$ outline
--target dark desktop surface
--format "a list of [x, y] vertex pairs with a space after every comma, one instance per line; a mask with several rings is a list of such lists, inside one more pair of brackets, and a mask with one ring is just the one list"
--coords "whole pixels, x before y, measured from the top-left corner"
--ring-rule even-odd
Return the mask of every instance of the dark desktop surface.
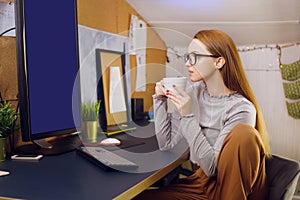
[[[60, 199], [70, 199], [74, 200], [79, 199], [111, 199], [125, 191], [131, 186], [142, 180], [151, 174], [151, 172], [145, 173], [130, 173], [114, 171], [112, 172], [106, 172], [97, 166], [81, 158], [74, 151], [62, 155], [45, 157], [37, 162], [12, 161], [8, 160], [0, 164], [1, 169], [4, 170], [10, 171], [11, 174], [5, 177], [1, 177], [0, 182], [0, 196], [5, 197], [33, 200]], [[121, 178], [123, 182], [118, 182]]]
[[[142, 172], [137, 171], [133, 173], [115, 171], [107, 172], [99, 167], [76, 154], [75, 150], [67, 153], [58, 155], [45, 156], [39, 161], [13, 161], [8, 159], [0, 164], [0, 170], [10, 171], [10, 175], [4, 177], [0, 177], [0, 197], [7, 197], [33, 200], [36, 199], [73, 199], [112, 199], [151, 175], [156, 170], [146, 170], [147, 165], [146, 161], [140, 161], [140, 169], [146, 169]], [[151, 123], [146, 126], [140, 127], [134, 132], [130, 134], [135, 135], [148, 133], [153, 136], [135, 139], [144, 141], [142, 145], [135, 145], [119, 151], [122, 154], [130, 151], [136, 153], [142, 152], [149, 153], [157, 150], [157, 142], [154, 133], [154, 125]], [[114, 136], [122, 139], [131, 139], [135, 137], [123, 133]], [[162, 159], [168, 159], [170, 156], [166, 154]], [[154, 162], [150, 160], [149, 162]]]
[[117, 154], [125, 157], [129, 155], [133, 162], [137, 163], [139, 168], [131, 172], [109, 171], [105, 171], [101, 168], [93, 163], [83, 158], [74, 151], [62, 154], [45, 156], [40, 161], [15, 161], [8, 159], [4, 162], [0, 162], [0, 170], [9, 171], [11, 175], [0, 177], [0, 198], [4, 197], [33, 200], [73, 199], [71, 200], [93, 199], [110, 200], [127, 191], [132, 187], [140, 183], [168, 165], [181, 158], [185, 151], [186, 144], [184, 141], [177, 145], [171, 151], [159, 151], [154, 131], [154, 124], [150, 123], [145, 126], [140, 126], [136, 131], [126, 134], [119, 134], [114, 136], [122, 140], [123, 139], [133, 138], [139, 141], [143, 141], [143, 144], [112, 150]]
[[7, 197], [25, 199], [31, 200], [35, 199], [39, 200], [44, 199], [98, 199], [112, 199], [119, 194], [127, 190], [130, 186], [134, 185], [151, 174], [151, 172], [147, 173], [130, 173], [114, 171], [112, 172], [106, 172], [97, 166], [81, 158], [74, 152], [70, 152], [62, 155], [46, 157], [37, 162], [11, 161], [10, 160], [6, 161], [0, 165], [2, 170], [10, 171], [11, 174], [5, 177], [1, 177], [0, 182], [0, 196]]

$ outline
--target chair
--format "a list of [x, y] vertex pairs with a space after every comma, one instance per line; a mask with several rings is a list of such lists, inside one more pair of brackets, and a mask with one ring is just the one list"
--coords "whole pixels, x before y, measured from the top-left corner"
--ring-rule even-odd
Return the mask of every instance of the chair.
[[[300, 173], [300, 164], [298, 161], [277, 155], [272, 155], [272, 157], [266, 160], [266, 168], [268, 181], [269, 185], [269, 189], [268, 200], [292, 200], [296, 188]], [[155, 184], [155, 186], [161, 187], [169, 184], [175, 180], [179, 178], [178, 174], [182, 174], [189, 177], [193, 172], [189, 170], [185, 169], [180, 166], [172, 172]]]
[[268, 199], [271, 200], [292, 200], [296, 188], [300, 173], [300, 165], [298, 161], [290, 159], [277, 155], [273, 155], [272, 158], [266, 160], [266, 165], [267, 175], [269, 183], [269, 195]]

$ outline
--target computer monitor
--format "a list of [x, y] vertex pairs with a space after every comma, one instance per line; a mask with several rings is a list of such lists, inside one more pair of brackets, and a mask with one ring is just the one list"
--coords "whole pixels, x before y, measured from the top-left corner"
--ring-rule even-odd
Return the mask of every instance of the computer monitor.
[[[79, 67], [77, 32], [77, 11], [76, 0], [50, 1], [22, 0], [15, 0], [16, 35], [17, 57], [18, 79], [21, 129], [23, 141], [31, 141], [32, 143], [22, 146], [18, 149], [21, 153], [33, 154], [57, 154], [72, 150], [78, 145], [77, 137], [52, 137], [59, 136], [76, 135], [80, 121], [80, 104], [79, 79], [77, 78]], [[57, 138], [57, 140], [49, 141], [44, 139], [49, 138]]]

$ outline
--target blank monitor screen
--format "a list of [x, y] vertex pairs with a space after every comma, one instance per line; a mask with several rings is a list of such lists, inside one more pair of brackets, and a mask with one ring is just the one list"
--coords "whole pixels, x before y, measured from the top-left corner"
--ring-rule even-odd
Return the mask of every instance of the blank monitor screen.
[[[20, 108], [21, 115], [22, 135], [24, 141], [26, 141], [74, 132], [76, 129], [76, 122], [72, 116], [79, 117], [79, 86], [75, 80], [78, 72], [77, 29], [76, 0], [50, 1], [22, 0], [16, 0], [16, 16], [17, 50]], [[74, 87], [75, 93], [72, 92]]]

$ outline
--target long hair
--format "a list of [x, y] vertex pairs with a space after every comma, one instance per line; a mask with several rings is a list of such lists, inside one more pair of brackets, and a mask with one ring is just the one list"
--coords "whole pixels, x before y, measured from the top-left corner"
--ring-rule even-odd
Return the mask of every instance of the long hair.
[[237, 50], [236, 46], [233, 40], [225, 33], [221, 31], [217, 30], [202, 30], [197, 33], [193, 38], [197, 39], [205, 45], [208, 51], [214, 55], [218, 55], [225, 59], [225, 64], [220, 70], [222, 76], [225, 84], [229, 89], [236, 91], [253, 103], [256, 109], [256, 124], [255, 129], [260, 133], [261, 137], [265, 150], [266, 155], [269, 157], [271, 156], [271, 152], [269, 142], [268, 134], [267, 130], [261, 110], [252, 90], [245, 74], [240, 57]]

